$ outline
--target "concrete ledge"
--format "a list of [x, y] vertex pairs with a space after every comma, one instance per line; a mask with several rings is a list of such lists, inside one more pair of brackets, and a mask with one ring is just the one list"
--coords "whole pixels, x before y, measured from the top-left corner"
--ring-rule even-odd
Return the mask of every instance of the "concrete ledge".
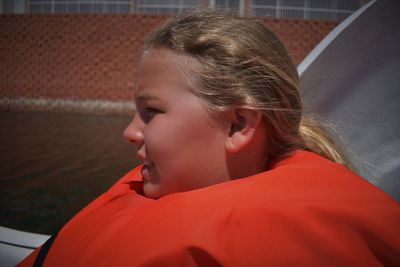
[[98, 114], [107, 114], [132, 115], [135, 111], [135, 106], [133, 101], [115, 101], [99, 100], [77, 99], [63, 99], [41, 98], [8, 97], [0, 97], [0, 110], [5, 111], [36, 111], [59, 112], [85, 113]]

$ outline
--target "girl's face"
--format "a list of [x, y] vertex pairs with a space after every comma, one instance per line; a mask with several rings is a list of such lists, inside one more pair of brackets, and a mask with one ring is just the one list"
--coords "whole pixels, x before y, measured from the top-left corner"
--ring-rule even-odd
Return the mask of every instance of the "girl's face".
[[135, 99], [137, 112], [133, 120], [124, 132], [125, 138], [136, 144], [138, 150], [137, 155], [143, 162], [142, 174], [144, 183], [144, 192], [147, 197], [158, 198], [171, 193], [185, 191], [204, 187], [213, 184], [229, 180], [229, 176], [226, 164], [225, 140], [229, 132], [219, 125], [210, 117], [203, 100], [191, 93], [188, 84], [188, 72], [186, 68], [192, 64], [188, 62], [195, 60], [166, 49], [153, 49], [148, 52], [143, 59], [135, 90]]

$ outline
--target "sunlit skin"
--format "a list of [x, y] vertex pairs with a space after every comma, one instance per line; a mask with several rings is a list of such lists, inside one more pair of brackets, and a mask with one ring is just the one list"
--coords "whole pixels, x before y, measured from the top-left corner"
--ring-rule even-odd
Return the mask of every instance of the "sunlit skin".
[[234, 139], [233, 129], [243, 127], [232, 127], [237, 119], [234, 111], [226, 112], [227, 123], [218, 123], [211, 117], [204, 101], [192, 93], [187, 81], [188, 73], [184, 66], [191, 63], [187, 56], [175, 53], [166, 49], [153, 49], [145, 54], [142, 61], [135, 89], [135, 100], [137, 112], [129, 126], [124, 131], [125, 138], [136, 145], [138, 150], [137, 155], [139, 159], [143, 161], [142, 175], [144, 183], [143, 189], [146, 196], [153, 198], [158, 198], [173, 193], [197, 189], [249, 175], [265, 170], [266, 131], [260, 115], [253, 112], [249, 116], [255, 127], [248, 131], [249, 138], [238, 136]]

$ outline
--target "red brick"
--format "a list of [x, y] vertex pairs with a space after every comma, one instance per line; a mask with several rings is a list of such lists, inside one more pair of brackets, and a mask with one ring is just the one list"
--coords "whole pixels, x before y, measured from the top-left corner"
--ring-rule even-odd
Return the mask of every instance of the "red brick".
[[[0, 15], [0, 97], [35, 97], [101, 99], [120, 100], [131, 100], [135, 73], [144, 40], [148, 33], [156, 26], [166, 20], [167, 16], [147, 15], [74, 15]], [[260, 18], [262, 22], [276, 33], [286, 45], [296, 64], [300, 62], [322, 38], [336, 26], [337, 22], [329, 22]]]

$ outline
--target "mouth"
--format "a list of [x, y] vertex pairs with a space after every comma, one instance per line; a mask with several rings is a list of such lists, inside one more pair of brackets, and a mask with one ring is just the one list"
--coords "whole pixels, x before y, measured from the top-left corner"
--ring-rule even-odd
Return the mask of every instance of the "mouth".
[[154, 164], [154, 162], [145, 160], [144, 159], [143, 164], [144, 166], [149, 167], [153, 166]]
[[150, 179], [151, 171], [153, 170], [154, 166], [154, 162], [145, 160], [143, 162], [143, 166], [141, 170], [141, 174], [143, 178], [144, 182], [145, 181]]

